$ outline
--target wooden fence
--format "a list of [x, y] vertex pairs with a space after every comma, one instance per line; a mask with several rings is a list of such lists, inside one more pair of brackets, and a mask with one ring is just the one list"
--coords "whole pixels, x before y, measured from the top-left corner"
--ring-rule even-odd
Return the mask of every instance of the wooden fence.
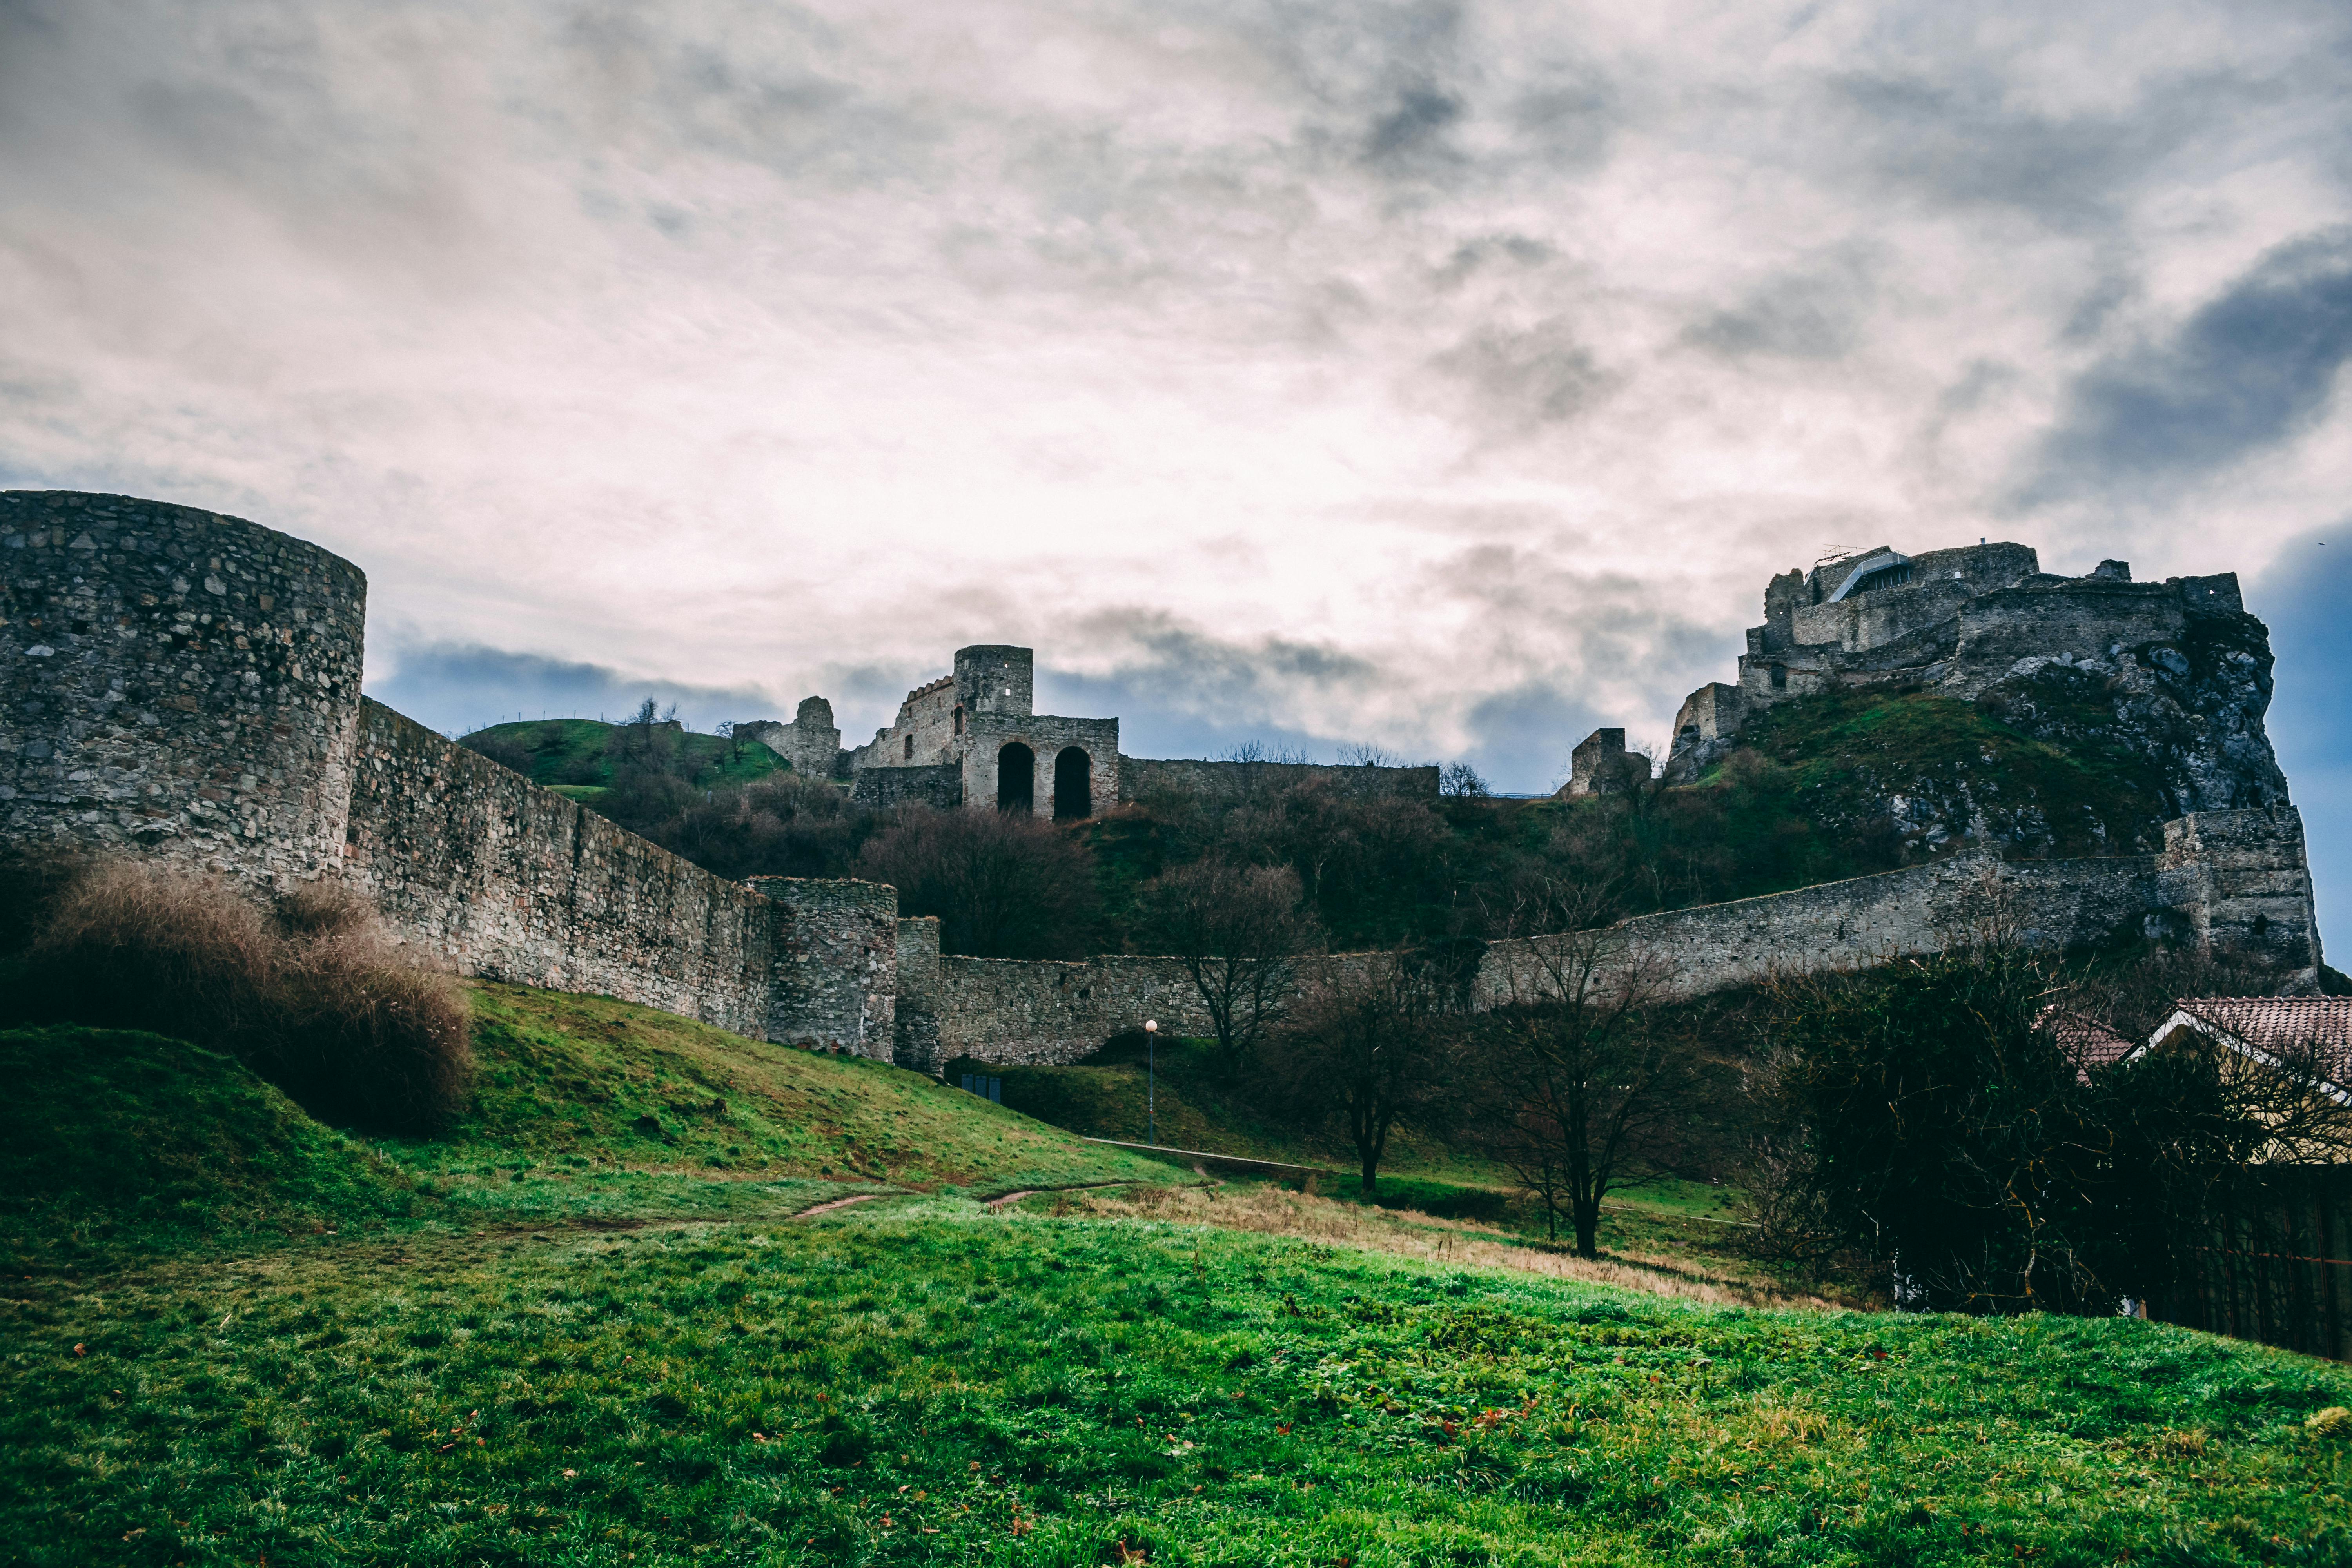
[[2207, 1244], [2186, 1251], [2179, 1279], [2147, 1303], [2150, 1317], [2339, 1361], [2352, 1361], [2352, 1166], [2279, 1170], [2249, 1179]]

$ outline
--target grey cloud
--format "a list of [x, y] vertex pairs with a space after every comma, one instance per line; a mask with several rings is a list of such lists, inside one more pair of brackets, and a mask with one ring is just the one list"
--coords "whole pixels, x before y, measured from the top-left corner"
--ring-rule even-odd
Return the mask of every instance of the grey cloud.
[[1523, 330], [1491, 324], [1475, 330], [1456, 344], [1433, 357], [1429, 363], [1466, 399], [1471, 422], [1484, 433], [1518, 437], [1578, 417], [1606, 395], [1616, 381], [1563, 319], [1554, 318]]
[[1686, 331], [1687, 342], [1731, 357], [1768, 355], [1796, 359], [1830, 360], [1850, 353], [1859, 343], [1874, 286], [1871, 268], [1861, 257], [1850, 254], [1829, 260], [1811, 270], [1792, 271], [1755, 289], [1740, 304], [1711, 314]]
[[782, 5], [752, 11], [667, 11], [658, 16], [614, 5], [594, 5], [572, 16], [558, 36], [571, 78], [580, 88], [576, 114], [583, 132], [663, 159], [675, 153], [709, 153], [833, 185], [869, 184], [926, 173], [946, 132], [931, 114], [868, 91], [845, 75], [856, 41], [800, 7]]
[[2161, 103], [2145, 103], [2130, 113], [2087, 112], [2065, 118], [2011, 107], [2010, 83], [2001, 76], [1979, 71], [1934, 79], [1913, 75], [1851, 73], [1830, 80], [1831, 101], [1856, 133], [1854, 148], [1883, 181], [1907, 195], [1958, 205], [1995, 205], [2021, 209], [2056, 227], [2077, 227], [2111, 223], [2115, 209], [2147, 169], [2179, 146], [2218, 107], [2211, 100], [2233, 96], [2221, 84], [2166, 83]]
[[1500, 262], [1523, 268], [1539, 266], [1554, 258], [1554, 247], [1544, 240], [1519, 234], [1501, 234], [1464, 240], [1433, 276], [1433, 282], [1443, 292], [1456, 289], [1479, 273], [1489, 271]]
[[1464, 105], [1460, 99], [1425, 84], [1406, 89], [1398, 95], [1396, 106], [1376, 121], [1366, 140], [1366, 155], [1375, 163], [1404, 160], [1445, 151], [1442, 140], [1444, 132], [1463, 118]]
[[2042, 445], [2035, 476], [2021, 494], [2027, 504], [2099, 488], [2194, 475], [2220, 469], [2301, 433], [2325, 412], [2352, 343], [2352, 228], [2336, 228], [2282, 246], [2190, 317], [2166, 341], [2133, 348], [2094, 366], [2073, 387], [2059, 422]]
[[1516, 99], [1507, 114], [1524, 148], [1552, 171], [1562, 173], [1587, 171], [1601, 165], [1625, 116], [1618, 96], [1604, 78], [1579, 65], [1561, 65], [1548, 73], [1554, 79]]

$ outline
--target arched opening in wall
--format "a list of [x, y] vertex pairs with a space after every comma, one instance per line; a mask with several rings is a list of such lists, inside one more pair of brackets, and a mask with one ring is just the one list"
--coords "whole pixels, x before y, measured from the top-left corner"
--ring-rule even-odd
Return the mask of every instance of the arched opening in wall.
[[1031, 813], [1034, 807], [1034, 753], [1027, 745], [1014, 741], [1001, 747], [998, 756], [997, 805], [1000, 811]]
[[1066, 748], [1057, 754], [1055, 764], [1053, 804], [1055, 821], [1082, 820], [1091, 816], [1090, 758], [1084, 750], [1074, 746]]

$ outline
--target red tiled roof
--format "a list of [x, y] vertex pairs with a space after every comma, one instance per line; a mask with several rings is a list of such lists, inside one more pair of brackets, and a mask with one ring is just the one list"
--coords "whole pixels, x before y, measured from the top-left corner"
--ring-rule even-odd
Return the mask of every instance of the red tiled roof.
[[2052, 1006], [2044, 1010], [2043, 1024], [2065, 1055], [2076, 1064], [2078, 1079], [2087, 1082], [2088, 1070], [2117, 1062], [2134, 1051], [2137, 1043], [2088, 1016]]
[[2328, 1078], [2339, 1084], [2352, 1082], [2352, 997], [2325, 996], [2220, 997], [2179, 998], [2176, 1008], [2253, 1050], [2269, 1052], [2305, 1045], [2315, 1048]]

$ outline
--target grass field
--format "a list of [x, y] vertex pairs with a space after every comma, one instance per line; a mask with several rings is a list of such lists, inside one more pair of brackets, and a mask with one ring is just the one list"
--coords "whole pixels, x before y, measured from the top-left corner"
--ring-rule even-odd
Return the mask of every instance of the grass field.
[[616, 769], [627, 757], [654, 752], [678, 774], [703, 787], [747, 783], [790, 767], [787, 763], [759, 742], [733, 742], [726, 737], [654, 727], [639, 743], [634, 726], [572, 718], [510, 721], [488, 726], [466, 737], [470, 741], [490, 739], [511, 742], [530, 754], [530, 777], [573, 798], [593, 803], [612, 782]]
[[[1244, 1185], [1218, 1188], [895, 1069], [765, 1047], [622, 1003], [480, 986], [478, 1105], [442, 1140], [363, 1142], [318, 1127], [229, 1061], [153, 1038], [59, 1029], [0, 1037], [15, 1094], [0, 1114], [8, 1266], [0, 1286], [0, 1563], [26, 1564], [999, 1564], [1979, 1563], [2352, 1564], [2352, 1442], [2305, 1423], [2352, 1398], [2347, 1369], [2142, 1321], [1899, 1317], [1790, 1306], [1772, 1279], [1675, 1249], [1584, 1263], [1501, 1228]], [[1697, 1227], [1707, 1194], [1659, 1188], [1644, 1217]]]

